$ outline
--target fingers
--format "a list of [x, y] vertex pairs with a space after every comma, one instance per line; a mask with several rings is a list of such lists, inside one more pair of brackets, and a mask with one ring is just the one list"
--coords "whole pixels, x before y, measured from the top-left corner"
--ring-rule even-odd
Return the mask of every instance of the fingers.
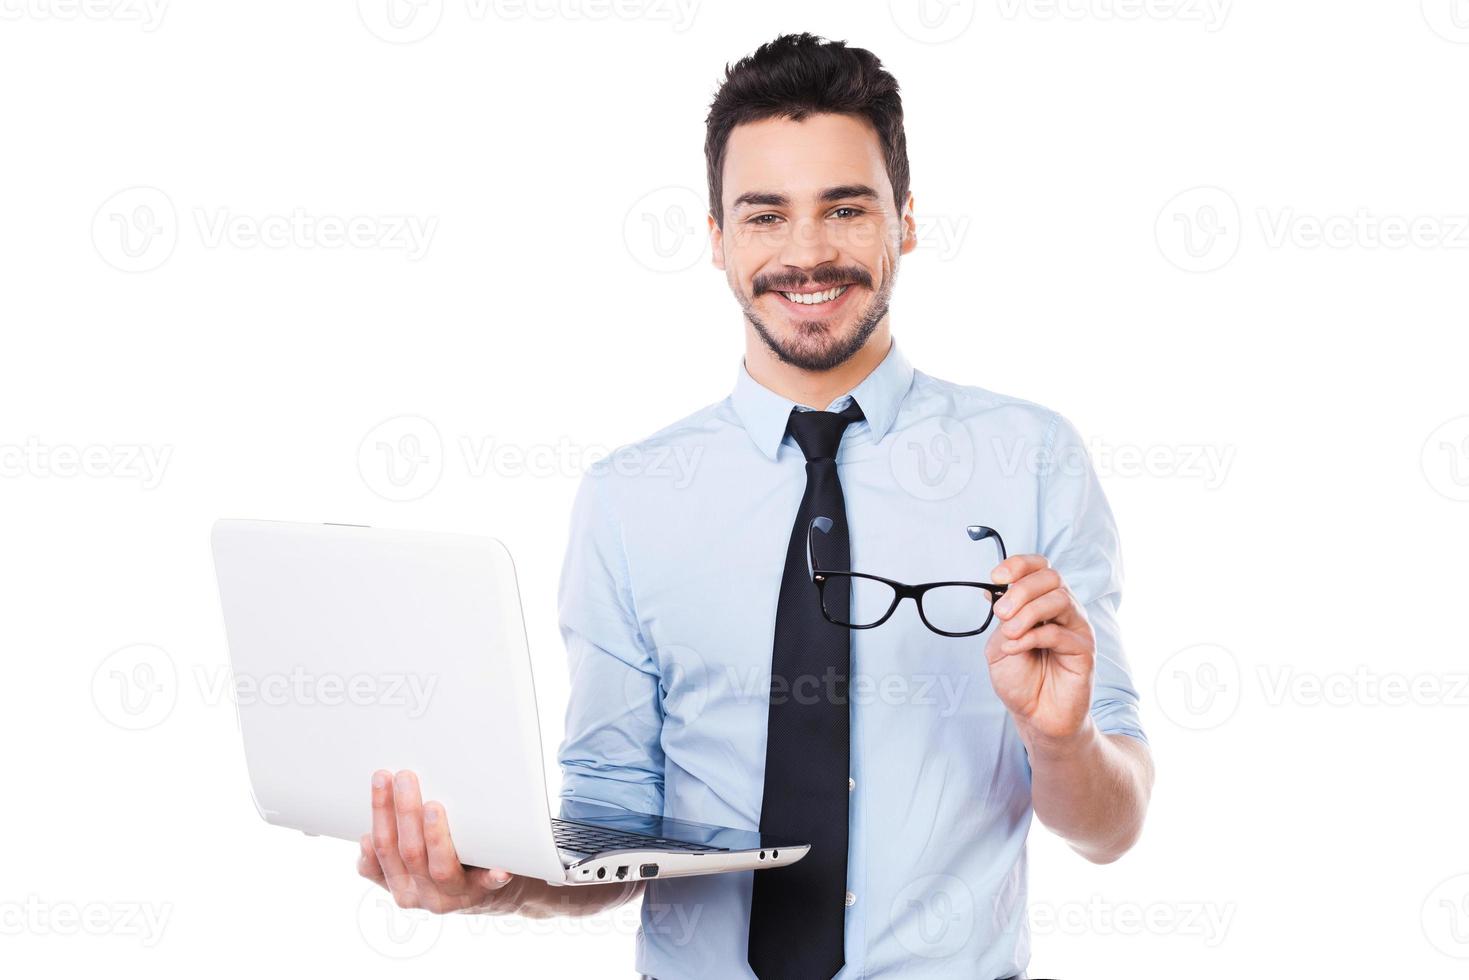
[[360, 839], [360, 853], [358, 861], [358, 871], [360, 875], [386, 888], [385, 877], [375, 852], [371, 833], [363, 835]]
[[[1053, 591], [1060, 590], [1066, 597], [1066, 605], [1055, 611], [1055, 616], [1036, 616], [1036, 622], [1046, 618], [1054, 618], [1067, 625], [1071, 625], [1072, 598], [1058, 572], [1050, 567], [1043, 567], [1025, 574], [1010, 584], [1006, 592], [995, 604], [995, 611], [1002, 621], [1008, 622], [1029, 603]], [[1036, 556], [1017, 556], [1022, 557], [1040, 557]]]
[[391, 774], [384, 770], [379, 770], [372, 776], [372, 842], [375, 855], [389, 887], [403, 887], [408, 878], [398, 851], [397, 824]]
[[447, 814], [441, 802], [422, 803], [417, 775], [407, 769], [394, 775], [382, 769], [374, 774], [372, 784], [373, 831], [362, 838], [358, 867], [360, 875], [388, 887], [399, 907], [418, 907], [441, 913], [480, 904], [510, 883], [514, 875], [501, 869], [466, 868], [460, 861], [449, 830]]
[[1057, 665], [1064, 669], [1080, 673], [1077, 662], [1067, 664], [1065, 657], [1090, 656], [1092, 649], [1091, 644], [1083, 636], [1058, 624], [1049, 623], [1031, 629], [1019, 638], [1005, 640], [987, 646], [987, 658], [992, 665], [1007, 657], [1042, 649], [1058, 654]]
[[1063, 588], [1058, 588], [1045, 593], [1016, 609], [1011, 606], [1009, 614], [1000, 614], [1003, 622], [1000, 632], [1004, 637], [1011, 639], [1019, 637], [1034, 626], [1045, 621], [1063, 622], [1073, 600], [1068, 591]]
[[473, 888], [487, 892], [499, 891], [509, 884], [513, 877], [511, 872], [501, 869], [467, 868], [470, 883]]
[[442, 805], [435, 801], [423, 805], [423, 827], [428, 875], [441, 890], [458, 895], [468, 890], [470, 884], [463, 866], [460, 862], [449, 832], [446, 814]]
[[396, 774], [393, 786], [398, 851], [404, 866], [409, 874], [420, 879], [426, 878], [428, 874], [427, 852], [424, 840], [423, 807], [417, 777], [413, 772], [405, 770]]
[[[1006, 592], [996, 604], [996, 611], [1003, 616], [1040, 595], [1060, 587], [1062, 583], [1059, 573], [1047, 566], [1043, 566], [1022, 574], [1011, 582]], [[996, 573], [1004, 570], [1004, 565], [996, 567]]]
[[453, 844], [446, 811], [441, 803], [430, 802], [423, 805], [424, 823], [424, 838], [429, 876], [442, 891], [455, 895], [467, 895], [477, 892], [498, 891], [511, 881], [512, 873], [501, 869], [466, 868], [461, 862]]
[[1012, 555], [994, 568], [991, 573], [991, 581], [996, 584], [1007, 584], [1018, 581], [1025, 576], [1048, 567], [1048, 561], [1043, 555], [1035, 554]]

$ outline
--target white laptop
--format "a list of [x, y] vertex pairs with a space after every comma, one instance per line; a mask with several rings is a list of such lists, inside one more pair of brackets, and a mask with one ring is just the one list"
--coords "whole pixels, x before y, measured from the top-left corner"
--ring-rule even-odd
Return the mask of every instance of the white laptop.
[[516, 577], [509, 551], [492, 537], [327, 525], [220, 519], [212, 530], [213, 552], [234, 676], [238, 714], [255, 805], [268, 823], [354, 841], [371, 829], [370, 780], [374, 771], [410, 769], [418, 774], [425, 798], [443, 802], [461, 861], [571, 885], [780, 867], [805, 857], [809, 844], [751, 831], [701, 824], [564, 799], [557, 819], [549, 811], [535, 691]]

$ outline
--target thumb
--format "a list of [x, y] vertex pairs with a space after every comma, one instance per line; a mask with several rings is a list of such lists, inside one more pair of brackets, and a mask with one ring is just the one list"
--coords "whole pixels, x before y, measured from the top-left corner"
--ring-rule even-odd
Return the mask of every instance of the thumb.
[[513, 877], [511, 873], [502, 869], [486, 869], [481, 868], [472, 870], [471, 881], [476, 887], [488, 891], [495, 891], [504, 887]]

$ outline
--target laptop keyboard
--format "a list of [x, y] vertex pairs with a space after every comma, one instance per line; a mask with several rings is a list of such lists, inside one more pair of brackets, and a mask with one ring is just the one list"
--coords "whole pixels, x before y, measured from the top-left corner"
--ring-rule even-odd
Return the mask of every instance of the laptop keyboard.
[[558, 847], [575, 853], [592, 854], [608, 850], [635, 849], [654, 849], [693, 852], [720, 852], [728, 849], [628, 832], [610, 830], [595, 826], [553, 817], [552, 822], [555, 842]]

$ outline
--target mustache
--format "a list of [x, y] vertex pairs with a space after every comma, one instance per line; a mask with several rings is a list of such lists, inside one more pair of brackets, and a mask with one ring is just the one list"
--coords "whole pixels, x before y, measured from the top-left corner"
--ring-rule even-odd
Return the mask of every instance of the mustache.
[[772, 291], [800, 291], [811, 287], [830, 286], [850, 284], [871, 288], [871, 276], [864, 270], [857, 267], [843, 269], [820, 268], [810, 276], [783, 276], [777, 275], [756, 277], [753, 281], [753, 298]]

